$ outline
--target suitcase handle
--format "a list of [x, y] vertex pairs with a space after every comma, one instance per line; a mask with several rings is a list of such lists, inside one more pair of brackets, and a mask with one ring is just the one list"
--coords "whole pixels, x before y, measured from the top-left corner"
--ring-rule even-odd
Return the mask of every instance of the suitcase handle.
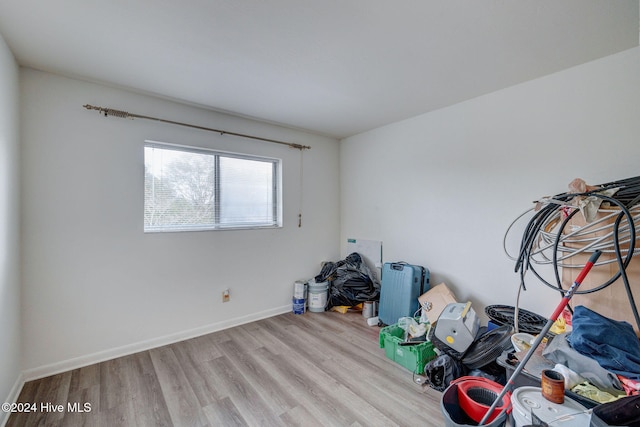
[[[425, 283], [426, 275], [426, 270], [423, 266], [422, 269], [422, 276], [420, 280], [420, 292], [421, 296], [425, 291], [424, 288], [427, 283]], [[390, 268], [397, 271], [402, 271], [404, 268], [404, 266], [409, 265], [407, 262], [401, 261], [402, 262], [395, 263], [391, 263]]]
[[393, 263], [391, 264], [391, 268], [394, 270], [401, 271], [403, 270], [405, 265], [407, 265], [407, 263], [402, 262], [400, 263]]

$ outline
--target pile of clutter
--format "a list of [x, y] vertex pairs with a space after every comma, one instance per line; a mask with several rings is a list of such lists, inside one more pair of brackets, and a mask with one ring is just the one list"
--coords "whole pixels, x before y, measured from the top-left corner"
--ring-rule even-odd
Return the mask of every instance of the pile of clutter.
[[293, 314], [304, 314], [307, 310], [313, 312], [323, 312], [329, 310], [344, 312], [350, 309], [364, 310], [367, 303], [369, 309], [374, 313], [375, 305], [379, 301], [380, 289], [380, 284], [360, 255], [354, 252], [342, 260], [335, 262], [325, 262], [322, 267], [320, 273], [310, 280], [299, 280], [294, 283], [293, 304]]
[[[477, 317], [469, 304], [451, 303], [444, 309], [431, 329], [430, 338], [440, 354], [424, 366], [425, 384], [442, 392], [442, 411], [449, 425], [477, 425], [495, 402], [508, 380], [514, 387], [513, 392], [506, 393], [486, 422], [493, 426], [503, 425], [508, 416], [514, 426], [538, 425], [589, 426], [623, 425], [640, 426], [640, 341], [630, 324], [609, 319], [583, 306], [576, 306], [572, 315], [559, 321], [553, 328], [558, 334], [550, 333], [542, 340], [539, 348], [533, 348], [536, 333], [514, 333], [513, 322], [495, 327], [491, 321], [485, 332], [478, 325]], [[528, 361], [518, 378], [507, 377], [521, 361]], [[500, 367], [511, 368], [500, 373]], [[524, 316], [533, 314], [523, 309]]]
[[497, 365], [496, 359], [505, 351], [512, 347], [511, 338], [513, 330], [512, 326], [507, 324], [498, 326], [490, 325], [481, 327], [479, 319], [470, 302], [464, 303], [451, 302], [443, 309], [434, 325], [430, 339], [438, 350], [439, 355], [425, 366], [425, 383], [436, 390], [443, 391], [455, 380], [466, 375], [485, 378], [496, 382], [505, 383], [505, 369]]
[[[568, 326], [573, 328], [552, 337], [540, 352], [544, 362], [552, 366], [552, 369], [563, 375], [567, 389], [579, 395], [598, 403], [609, 403], [622, 397], [640, 393], [640, 342], [630, 324], [607, 318], [584, 306], [576, 306]], [[508, 355], [510, 363], [515, 364], [522, 358], [523, 348]], [[519, 334], [526, 343], [531, 343], [534, 337], [527, 334]]]
[[[577, 306], [567, 318], [567, 328], [559, 334], [549, 336], [543, 343], [523, 369], [525, 381], [541, 383], [544, 392], [545, 383], [550, 381], [549, 377], [556, 378], [560, 388], [561, 403], [572, 405], [593, 412], [592, 425], [623, 425], [640, 426], [640, 341], [633, 328], [629, 323], [608, 318], [584, 306]], [[516, 366], [523, 360], [530, 349], [526, 348], [517, 348], [506, 355], [506, 363]], [[517, 334], [523, 336], [524, 344], [532, 344], [534, 336], [525, 334]], [[596, 424], [603, 421], [607, 424]]]
[[[374, 317], [378, 301], [380, 306], [380, 343], [387, 357], [411, 371], [415, 382], [442, 392], [441, 408], [448, 426], [476, 425], [480, 422], [493, 427], [505, 425], [507, 416], [515, 427], [534, 425], [591, 426], [623, 425], [640, 426], [640, 340], [629, 323], [609, 319], [583, 306], [577, 306], [572, 313], [559, 318], [552, 328], [540, 333], [549, 320], [526, 310], [503, 306], [486, 306], [485, 312], [491, 321], [483, 327], [470, 302], [458, 302], [445, 283], [429, 288], [429, 270], [404, 263], [385, 263], [382, 277], [393, 284], [382, 287], [358, 253], [352, 253], [342, 261], [326, 263], [319, 274], [294, 291], [294, 314], [304, 313], [304, 309], [296, 311], [296, 296], [308, 298], [309, 311], [345, 311], [358, 308]], [[409, 278], [411, 293], [395, 293], [393, 282]], [[404, 314], [397, 315], [398, 306]]]
[[[545, 422], [552, 425], [575, 426], [640, 425], [640, 342], [630, 324], [609, 319], [583, 306], [575, 307], [573, 314], [560, 318], [538, 348], [533, 348], [535, 337], [547, 319], [525, 310], [520, 310], [520, 323], [528, 332], [515, 333], [513, 316], [503, 316], [505, 306], [488, 307], [485, 311], [491, 319], [487, 326], [481, 326], [478, 317], [470, 303], [458, 303], [445, 285], [440, 284], [421, 296], [420, 301], [425, 310], [417, 318], [402, 318], [390, 328], [401, 328], [404, 334], [398, 336], [398, 348], [420, 342], [434, 349], [427, 354], [428, 361], [416, 361], [418, 383], [442, 392], [441, 408], [448, 425], [478, 425], [507, 383], [511, 381], [514, 389], [504, 395], [484, 425], [503, 426], [508, 418], [514, 426], [541, 425]], [[518, 378], [507, 377], [530, 350], [533, 356]], [[501, 316], [492, 317], [492, 309], [496, 307]], [[381, 337], [381, 347], [388, 345]], [[439, 309], [433, 310], [433, 302]]]

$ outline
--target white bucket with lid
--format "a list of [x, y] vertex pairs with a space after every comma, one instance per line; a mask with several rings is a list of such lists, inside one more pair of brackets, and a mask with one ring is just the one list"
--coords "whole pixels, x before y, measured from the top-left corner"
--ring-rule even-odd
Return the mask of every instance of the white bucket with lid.
[[311, 279], [308, 283], [308, 310], [311, 312], [324, 312], [327, 305], [329, 283], [327, 282], [316, 283], [315, 279]]
[[511, 402], [513, 408], [512, 413], [513, 419], [515, 423], [515, 427], [521, 427], [533, 424], [531, 413], [532, 413], [541, 420], [555, 427], [584, 427], [590, 425], [591, 415], [584, 406], [573, 400], [565, 396], [564, 404], [556, 404], [544, 398], [541, 393], [541, 388], [537, 387], [519, 387], [512, 393]]

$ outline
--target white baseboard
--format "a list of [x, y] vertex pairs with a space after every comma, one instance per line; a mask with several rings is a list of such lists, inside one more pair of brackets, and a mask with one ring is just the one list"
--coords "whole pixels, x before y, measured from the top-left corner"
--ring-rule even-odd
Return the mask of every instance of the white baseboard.
[[[23, 387], [25, 382], [24, 376], [21, 372], [18, 377], [7, 398], [2, 402], [11, 403], [16, 403], [20, 393]], [[4, 427], [9, 419], [10, 412], [0, 411], [0, 427]]]
[[101, 362], [170, 344], [214, 332], [251, 322], [285, 313], [291, 311], [291, 305], [267, 310], [260, 312], [215, 323], [193, 329], [156, 338], [103, 351], [39, 367], [26, 370], [22, 373], [22, 383], [49, 376]]

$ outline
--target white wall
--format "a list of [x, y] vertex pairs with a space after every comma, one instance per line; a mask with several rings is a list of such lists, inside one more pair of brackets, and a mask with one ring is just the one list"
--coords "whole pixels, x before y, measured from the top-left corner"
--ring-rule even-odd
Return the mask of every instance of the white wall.
[[[20, 376], [21, 366], [20, 284], [19, 205], [19, 105], [19, 69], [3, 38], [0, 35], [0, 328], [0, 402], [13, 401], [21, 385]], [[0, 411], [0, 426], [7, 415]]]
[[[356, 237], [383, 240], [384, 261], [405, 261], [430, 267], [433, 284], [443, 281], [451, 286], [459, 300], [471, 300], [479, 314], [490, 304], [514, 305], [519, 279], [513, 271], [515, 265], [502, 251], [502, 238], [509, 224], [538, 198], [567, 191], [567, 185], [574, 177], [582, 177], [591, 185], [639, 175], [640, 143], [640, 49], [636, 48], [615, 55], [408, 120], [345, 139], [341, 144], [341, 238]], [[521, 305], [547, 317], [559, 302], [558, 295], [532, 279]], [[520, 233], [510, 240], [510, 247], [515, 249]]]
[[[339, 212], [338, 141], [293, 130], [226, 115], [147, 96], [24, 68], [21, 74], [23, 111], [23, 279], [24, 365], [26, 378], [33, 378], [213, 330], [290, 310], [294, 280], [316, 276], [322, 261], [339, 257]], [[147, 139], [283, 158], [284, 229], [144, 234], [143, 229], [143, 142]], [[86, 103], [210, 127], [310, 145], [311, 149], [304, 152], [304, 191], [303, 226], [298, 228], [300, 151], [282, 146], [150, 121], [107, 118], [81, 107]], [[232, 301], [222, 304], [220, 295], [229, 286]]]

